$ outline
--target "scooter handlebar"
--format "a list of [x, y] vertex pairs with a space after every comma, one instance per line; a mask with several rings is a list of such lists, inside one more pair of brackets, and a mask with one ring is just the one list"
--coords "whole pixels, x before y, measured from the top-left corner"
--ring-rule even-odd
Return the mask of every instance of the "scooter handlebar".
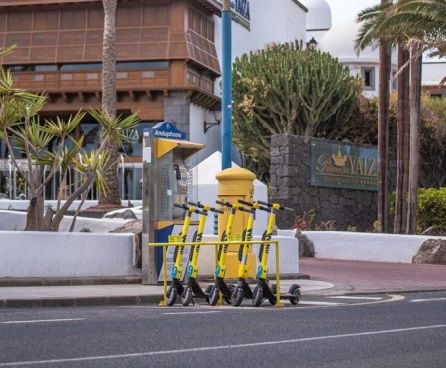
[[[182, 204], [174, 203], [174, 207], [180, 208], [186, 211], [188, 211], [193, 207], [191, 207], [184, 203]], [[195, 208], [193, 212], [198, 213], [200, 213], [195, 211], [197, 211]]]
[[237, 201], [241, 204], [252, 207], [253, 205], [253, 203], [252, 202], [248, 202], [240, 199]]
[[[232, 209], [233, 208], [233, 204], [231, 202], [227, 201], [223, 201], [217, 200], [216, 203], [222, 206], [224, 206]], [[238, 210], [250, 213], [252, 211], [243, 207], [238, 207], [237, 210]]]
[[[268, 207], [271, 208], [273, 207], [274, 203], [269, 203], [262, 201], [258, 200], [260, 201], [257, 201], [258, 203]], [[278, 209], [283, 210], [290, 211], [294, 212], [295, 210], [292, 208], [287, 207], [283, 206], [279, 206], [281, 207]]]
[[205, 206], [203, 205], [199, 202], [196, 203], [192, 202], [188, 202], [188, 205], [192, 205], [191, 206], [199, 208], [203, 208]]
[[232, 208], [232, 203], [228, 201], [223, 201], [217, 200], [216, 203], [222, 206], [226, 206], [227, 207]]
[[211, 207], [210, 210], [212, 212], [218, 213], [220, 214], [224, 214], [224, 211], [220, 210], [216, 208]]

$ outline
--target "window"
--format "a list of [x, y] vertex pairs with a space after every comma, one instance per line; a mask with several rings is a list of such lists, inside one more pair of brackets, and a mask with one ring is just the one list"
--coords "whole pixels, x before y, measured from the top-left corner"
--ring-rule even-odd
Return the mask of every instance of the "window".
[[361, 68], [361, 76], [363, 80], [363, 85], [365, 90], [375, 90], [375, 68], [371, 67], [367, 67], [365, 68]]
[[101, 63], [92, 63], [90, 64], [65, 64], [61, 65], [60, 70], [63, 71], [82, 71], [95, 70], [99, 70], [103, 67]]
[[168, 68], [168, 62], [166, 61], [139, 61], [135, 62], [117, 62], [117, 69], [153, 69], [164, 68]]

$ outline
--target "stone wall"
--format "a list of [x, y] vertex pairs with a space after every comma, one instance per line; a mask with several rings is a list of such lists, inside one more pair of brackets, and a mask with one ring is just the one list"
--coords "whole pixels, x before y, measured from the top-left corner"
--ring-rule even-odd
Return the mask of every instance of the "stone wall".
[[[310, 186], [310, 147], [309, 142], [305, 142], [303, 137], [298, 136], [276, 135], [271, 138], [271, 166], [270, 170], [271, 180], [271, 199], [279, 202], [296, 210], [296, 214], [300, 215], [307, 211], [316, 210], [316, 222], [336, 221], [336, 230], [345, 230], [349, 226], [356, 226], [358, 231], [368, 231], [372, 229], [373, 223], [377, 218], [377, 192], [360, 190], [329, 188]], [[277, 216], [277, 224], [279, 228], [291, 228], [295, 222], [294, 215], [282, 212]], [[394, 161], [389, 171], [393, 172]]]

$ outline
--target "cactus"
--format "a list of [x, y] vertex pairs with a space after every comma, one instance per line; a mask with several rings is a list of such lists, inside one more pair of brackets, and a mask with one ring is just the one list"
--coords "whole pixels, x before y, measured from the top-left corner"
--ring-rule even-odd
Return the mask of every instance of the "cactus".
[[361, 84], [358, 78], [350, 76], [349, 70], [328, 54], [315, 50], [301, 50], [297, 42], [277, 45], [255, 52], [243, 55], [235, 60], [233, 71], [233, 87], [234, 141], [253, 169], [260, 175], [269, 170], [269, 157], [270, 137], [275, 134], [284, 134], [325, 137], [336, 124], [348, 124], [357, 98], [361, 90]]

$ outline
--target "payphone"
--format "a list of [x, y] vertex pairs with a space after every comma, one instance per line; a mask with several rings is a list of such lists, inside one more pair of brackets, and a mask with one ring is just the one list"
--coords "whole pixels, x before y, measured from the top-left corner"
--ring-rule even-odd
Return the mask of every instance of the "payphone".
[[[156, 125], [152, 128], [144, 131], [143, 141], [143, 244], [150, 242], [167, 242], [169, 235], [180, 233], [183, 223], [184, 210], [174, 207], [174, 204], [197, 200], [197, 193], [194, 193], [192, 168], [198, 164], [196, 153], [202, 149], [204, 145], [187, 141], [183, 139], [171, 139], [165, 137], [185, 138], [185, 134], [177, 129], [173, 124], [165, 122]], [[162, 262], [162, 248], [153, 248], [143, 247], [143, 283], [156, 283], [161, 270]], [[191, 229], [199, 223], [191, 222]]]

